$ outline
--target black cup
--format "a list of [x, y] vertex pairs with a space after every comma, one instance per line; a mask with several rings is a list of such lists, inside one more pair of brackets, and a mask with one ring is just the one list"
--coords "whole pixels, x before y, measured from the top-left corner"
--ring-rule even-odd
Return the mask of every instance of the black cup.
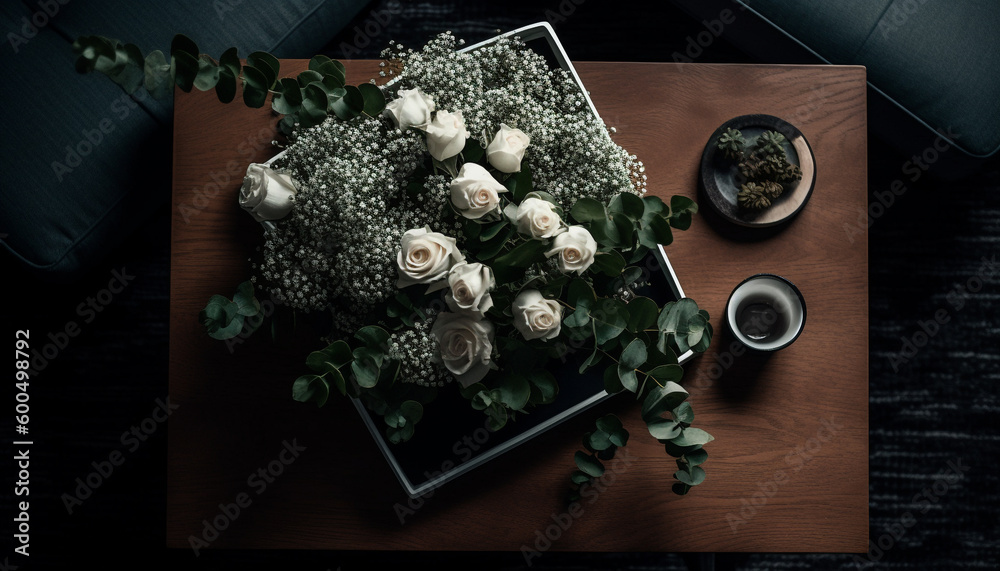
[[748, 277], [735, 287], [728, 300], [725, 312], [725, 320], [732, 335], [749, 349], [761, 352], [771, 352], [785, 348], [796, 340], [804, 329], [806, 317], [806, 304], [801, 292], [793, 283], [778, 275], [762, 273]]

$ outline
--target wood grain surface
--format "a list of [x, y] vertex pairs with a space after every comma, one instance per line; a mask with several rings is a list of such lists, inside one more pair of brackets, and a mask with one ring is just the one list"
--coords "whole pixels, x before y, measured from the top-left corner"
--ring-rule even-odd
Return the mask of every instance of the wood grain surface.
[[[699, 425], [712, 432], [706, 482], [682, 498], [669, 492], [676, 466], [639, 421], [639, 404], [622, 394], [595, 411], [619, 413], [633, 436], [599, 490], [585, 497], [578, 512], [567, 514], [563, 500], [581, 436], [597, 415], [584, 414], [417, 500], [409, 501], [348, 400], [334, 397], [322, 410], [290, 400], [291, 382], [303, 372], [305, 354], [317, 347], [307, 339], [276, 347], [263, 334], [231, 346], [206, 337], [196, 317], [212, 294], [231, 294], [250, 274], [248, 258], [260, 242], [260, 227], [237, 206], [238, 189], [247, 164], [270, 158], [275, 120], [270, 111], [220, 104], [211, 92], [176, 95], [170, 304], [170, 399], [179, 406], [169, 420], [167, 547], [189, 549], [193, 536], [216, 548], [249, 548], [518, 551], [522, 550], [864, 552], [868, 546], [868, 263], [866, 234], [850, 235], [867, 206], [865, 70], [861, 67], [616, 63], [581, 63], [576, 66], [605, 122], [617, 128], [616, 141], [645, 162], [650, 192], [665, 198], [676, 193], [698, 199], [697, 170], [705, 142], [718, 125], [737, 115], [760, 113], [778, 116], [797, 126], [812, 145], [817, 165], [816, 187], [809, 203], [788, 226], [764, 235], [743, 235], [718, 223], [706, 211], [666, 249], [686, 293], [710, 312], [716, 335], [709, 351], [689, 364], [685, 380]], [[791, 346], [765, 360], [732, 353], [721, 317], [729, 293], [740, 280], [759, 271], [783, 275], [798, 285], [808, 304], [804, 334]], [[375, 76], [376, 62], [347, 62], [349, 82], [358, 83]], [[305, 68], [306, 61], [285, 61], [285, 71]], [[297, 457], [286, 451], [286, 443], [298, 445]]]

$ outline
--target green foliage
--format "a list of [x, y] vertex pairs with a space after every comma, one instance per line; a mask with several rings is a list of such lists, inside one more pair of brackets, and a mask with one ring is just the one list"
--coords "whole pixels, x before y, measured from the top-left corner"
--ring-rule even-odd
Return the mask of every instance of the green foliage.
[[199, 321], [206, 329], [207, 334], [214, 339], [225, 340], [234, 338], [242, 334], [249, 335], [259, 326], [262, 320], [260, 303], [254, 296], [253, 284], [247, 281], [240, 284], [232, 300], [220, 295], [213, 295], [206, 306], [199, 314]]
[[571, 486], [567, 500], [571, 502], [579, 501], [582, 489], [604, 475], [606, 471], [605, 462], [613, 459], [618, 448], [627, 445], [629, 434], [618, 417], [612, 414], [608, 414], [597, 419], [594, 430], [586, 433], [583, 437], [582, 444], [586, 451], [576, 451], [573, 458], [577, 468], [570, 476]]
[[118, 40], [97, 36], [82, 36], [73, 43], [77, 72], [84, 73], [96, 71], [106, 75], [130, 94], [144, 86], [154, 97], [162, 99], [169, 96], [174, 85], [186, 92], [215, 90], [220, 103], [228, 103], [234, 100], [240, 87], [245, 105], [252, 108], [263, 108], [271, 95], [271, 107], [275, 112], [287, 116], [280, 125], [283, 132], [287, 133], [292, 124], [306, 128], [320, 124], [330, 115], [346, 121], [362, 116], [377, 117], [385, 108], [385, 96], [380, 88], [370, 83], [354, 86], [345, 85], [346, 73], [342, 63], [321, 55], [311, 58], [308, 70], [295, 77], [281, 77], [280, 61], [269, 53], [258, 51], [247, 55], [246, 66], [242, 65], [236, 48], [227, 49], [217, 60], [200, 53], [196, 42], [179, 33], [172, 39], [169, 61], [160, 50], [152, 51], [144, 58], [138, 47], [132, 44], [121, 44]]

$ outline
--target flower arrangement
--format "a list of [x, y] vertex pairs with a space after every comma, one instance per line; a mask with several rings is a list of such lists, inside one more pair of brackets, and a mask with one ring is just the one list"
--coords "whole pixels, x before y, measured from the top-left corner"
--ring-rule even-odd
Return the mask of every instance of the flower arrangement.
[[[503, 36], [472, 51], [458, 50], [461, 42], [445, 32], [417, 51], [393, 43], [383, 54], [384, 85], [345, 86], [342, 66], [319, 55], [298, 78], [280, 78], [277, 60], [258, 51], [241, 67], [234, 51], [217, 61], [199, 54], [190, 39], [175, 40], [168, 71], [162, 54], [146, 67], [146, 78], [169, 75], [181, 87], [217, 90], [221, 101], [233, 100], [238, 82], [248, 105], [262, 107], [269, 93], [287, 139], [284, 151], [267, 164], [249, 165], [238, 203], [266, 228], [252, 277], [230, 298], [214, 295], [199, 316], [209, 335], [222, 340], [252, 331], [260, 322], [256, 291], [266, 291], [292, 309], [328, 318], [329, 332], [304, 360], [308, 372], [292, 382], [292, 398], [322, 406], [333, 392], [359, 399], [383, 420], [386, 437], [396, 444], [410, 439], [440, 390], [458, 391], [495, 431], [558, 398], [559, 388], [552, 368], [563, 366], [567, 353], [576, 353], [579, 374], [600, 366], [608, 393], [628, 391], [643, 399], [642, 418], [650, 432], [678, 462], [674, 491], [681, 494], [703, 481], [708, 433], [692, 426], [693, 413], [680, 384], [679, 354], [704, 352], [713, 336], [708, 314], [689, 298], [662, 303], [633, 293], [642, 283], [642, 265], [652, 251], [671, 242], [673, 229], [687, 230], [698, 207], [692, 200], [675, 195], [668, 203], [647, 193], [643, 163], [613, 142], [609, 130], [592, 111], [587, 96], [566, 70], [553, 68], [515, 36]], [[608, 414], [585, 437], [571, 480], [576, 487], [603, 473], [603, 464], [629, 437], [620, 420]], [[78, 39], [81, 72], [96, 69], [134, 85], [135, 50], [103, 38]]]

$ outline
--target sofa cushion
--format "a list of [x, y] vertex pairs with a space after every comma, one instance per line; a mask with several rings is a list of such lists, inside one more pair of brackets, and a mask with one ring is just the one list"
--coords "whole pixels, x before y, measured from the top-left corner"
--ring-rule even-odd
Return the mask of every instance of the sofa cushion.
[[5, 184], [0, 195], [0, 242], [7, 262], [46, 280], [63, 281], [73, 279], [116, 246], [170, 197], [171, 101], [155, 101], [142, 90], [131, 97], [106, 78], [75, 73], [72, 40], [81, 35], [102, 35], [137, 44], [145, 53], [157, 48], [168, 52], [172, 36], [179, 31], [197, 41], [202, 52], [218, 57], [228, 47], [237, 46], [243, 56], [260, 49], [282, 57], [310, 57], [318, 52], [367, 3], [361, 0], [292, 0], [286, 3], [263, 0], [186, 0], [159, 3], [118, 0], [97, 0], [84, 3], [51, 3], [58, 13], [44, 13], [37, 2], [3, 2], [0, 8], [0, 29], [15, 31], [24, 41], [9, 39], [3, 57], [5, 71], [14, 79], [0, 114], [5, 130], [3, 146]]
[[1000, 148], [1000, 38], [1000, 4], [994, 0], [956, 0], [945, 2], [926, 0], [853, 0], [842, 2], [819, 0], [740, 0], [745, 5], [828, 63], [865, 65], [867, 69], [869, 83], [915, 119], [931, 130], [947, 130], [957, 135], [956, 148], [973, 157], [993, 157]]

